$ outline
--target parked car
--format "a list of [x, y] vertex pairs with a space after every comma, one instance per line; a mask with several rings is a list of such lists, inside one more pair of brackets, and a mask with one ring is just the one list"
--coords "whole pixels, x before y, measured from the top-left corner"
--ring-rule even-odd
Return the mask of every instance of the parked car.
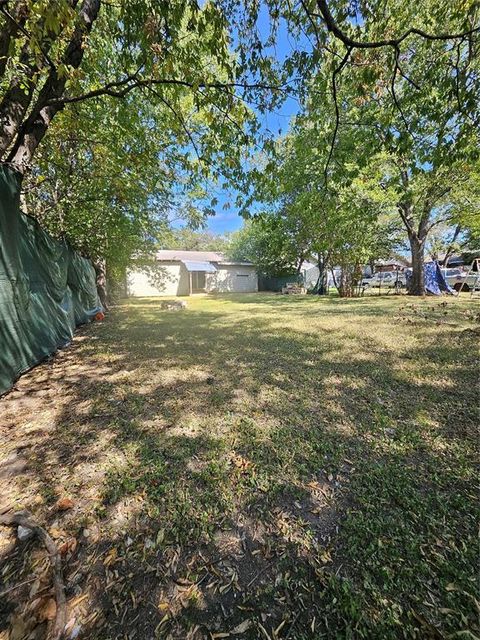
[[442, 272], [448, 285], [456, 291], [462, 290], [468, 292], [474, 285], [479, 273], [472, 271], [468, 276], [468, 270], [462, 267], [457, 267], [453, 268], [442, 269]]
[[389, 271], [385, 272], [379, 272], [370, 277], [362, 278], [362, 285], [366, 288], [375, 287], [380, 288], [402, 288], [406, 286], [406, 278], [404, 273], [395, 271]]

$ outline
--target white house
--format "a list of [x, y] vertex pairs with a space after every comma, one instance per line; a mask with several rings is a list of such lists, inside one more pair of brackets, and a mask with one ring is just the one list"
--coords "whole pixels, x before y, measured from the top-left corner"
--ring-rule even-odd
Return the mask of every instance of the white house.
[[127, 294], [134, 297], [155, 296], [186, 296], [197, 293], [257, 292], [258, 288], [258, 279], [254, 265], [248, 262], [229, 261], [222, 253], [204, 251], [161, 250], [156, 253], [151, 264], [139, 270], [128, 270], [127, 275]]

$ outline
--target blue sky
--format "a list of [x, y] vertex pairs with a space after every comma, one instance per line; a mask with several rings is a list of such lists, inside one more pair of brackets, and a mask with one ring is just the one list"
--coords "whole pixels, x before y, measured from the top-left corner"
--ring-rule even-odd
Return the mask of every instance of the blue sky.
[[[223, 191], [220, 188], [216, 194], [219, 202], [215, 208], [216, 212], [215, 216], [208, 217], [207, 229], [215, 233], [222, 233], [236, 230], [241, 227], [243, 223], [243, 219], [239, 216], [238, 211], [234, 204], [235, 200], [235, 193]], [[262, 123], [263, 128], [277, 132], [286, 133], [289, 127], [290, 120], [298, 111], [298, 103], [292, 99], [288, 99], [282, 106], [281, 111], [258, 115]], [[223, 205], [227, 202], [231, 202], [231, 208], [227, 210], [223, 210]]]
[[[235, 194], [220, 190], [214, 194], [219, 199], [216, 208], [216, 215], [209, 218], [206, 229], [218, 234], [236, 230], [242, 226], [243, 220], [238, 214], [238, 209], [234, 206]], [[277, 134], [283, 134], [287, 132], [291, 118], [296, 115], [300, 107], [296, 100], [288, 98], [280, 109], [273, 112], [263, 114], [256, 112], [264, 130], [268, 130]], [[296, 47], [308, 45], [307, 41], [295, 42], [284, 26], [279, 29], [277, 43], [275, 49], [270, 51], [278, 60], [283, 61]], [[258, 27], [262, 36], [267, 37], [269, 30], [269, 16], [264, 10], [259, 16]], [[230, 202], [231, 208], [224, 211], [223, 206], [226, 202]]]

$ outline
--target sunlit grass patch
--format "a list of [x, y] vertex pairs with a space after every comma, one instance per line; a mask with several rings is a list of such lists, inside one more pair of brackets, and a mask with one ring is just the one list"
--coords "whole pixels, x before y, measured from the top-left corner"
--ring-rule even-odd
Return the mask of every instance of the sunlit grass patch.
[[[349, 300], [253, 295], [189, 298], [186, 312], [164, 313], [155, 299], [130, 300], [116, 307], [103, 324], [92, 326], [62, 361], [51, 382], [52, 402], [36, 403], [38, 431], [34, 429], [27, 391], [10, 409], [12, 448], [27, 432], [34, 440], [29, 474], [12, 487], [20, 501], [53, 526], [78, 537], [78, 554], [66, 568], [67, 582], [84, 565], [79, 588], [89, 593], [89, 607], [98, 613], [88, 632], [88, 638], [113, 638], [140, 631], [146, 637], [185, 638], [197, 628], [198, 639], [243, 628], [245, 638], [271, 637], [303, 639], [332, 638], [426, 638], [478, 630], [475, 602], [477, 495], [475, 490], [478, 416], [475, 383], [478, 348], [471, 299], [449, 300], [446, 307], [430, 299], [413, 303], [395, 295]], [[51, 510], [62, 489], [75, 496], [75, 512], [64, 516]], [[103, 590], [97, 576], [116, 586]], [[140, 618], [130, 627], [133, 609]]]

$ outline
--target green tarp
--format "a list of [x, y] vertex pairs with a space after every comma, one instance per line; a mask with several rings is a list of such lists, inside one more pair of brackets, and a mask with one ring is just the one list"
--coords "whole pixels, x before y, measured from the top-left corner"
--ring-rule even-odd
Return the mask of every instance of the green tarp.
[[19, 375], [70, 341], [76, 326], [89, 321], [101, 308], [97, 295], [93, 265], [70, 248], [67, 243], [53, 239], [35, 220], [21, 213], [19, 205], [19, 176], [6, 166], [0, 166], [0, 395], [9, 389]]
[[258, 287], [259, 291], [269, 291], [280, 292], [284, 286], [285, 287], [287, 283], [295, 283], [303, 284], [303, 278], [300, 274], [294, 273], [294, 274], [283, 276], [270, 276], [263, 274], [259, 275], [258, 283]]

